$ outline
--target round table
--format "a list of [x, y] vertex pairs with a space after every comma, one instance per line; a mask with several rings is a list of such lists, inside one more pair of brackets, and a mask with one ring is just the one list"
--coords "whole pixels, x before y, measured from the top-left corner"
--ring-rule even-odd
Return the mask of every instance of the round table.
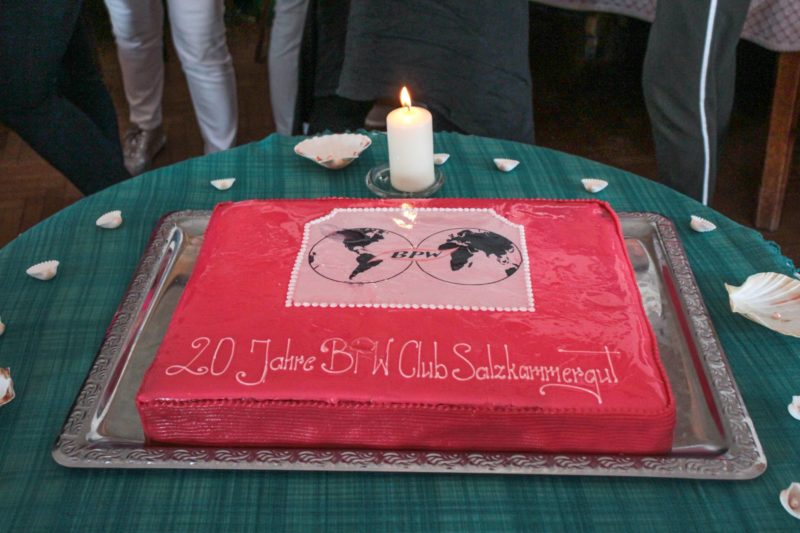
[[[372, 147], [346, 169], [331, 172], [291, 153], [298, 139], [273, 135], [262, 141], [154, 171], [90, 196], [45, 220], [0, 250], [0, 315], [8, 328], [0, 340], [0, 366], [11, 368], [18, 397], [0, 409], [0, 529], [11, 531], [258, 531], [330, 529], [340, 531], [502, 531], [522, 529], [563, 530], [786, 530], [800, 525], [780, 505], [777, 494], [800, 476], [800, 423], [789, 416], [786, 406], [800, 390], [800, 341], [775, 333], [730, 312], [724, 283], [739, 285], [752, 273], [770, 271], [793, 275], [795, 266], [757, 233], [674, 191], [631, 174], [559, 152], [506, 141], [444, 133], [435, 134], [436, 151], [452, 155], [443, 168], [448, 180], [438, 196], [506, 198], [600, 198], [619, 211], [653, 211], [673, 219], [770, 465], [763, 475], [752, 481], [708, 481], [590, 477], [174, 470], [67, 469], [56, 464], [49, 454], [157, 221], [167, 212], [186, 209], [209, 209], [219, 202], [252, 198], [369, 197], [363, 179], [370, 168], [388, 160], [385, 135], [375, 132]], [[62, 261], [56, 278], [46, 283], [26, 276], [25, 268], [50, 258]], [[112, 209], [122, 209], [124, 224], [114, 231], [96, 228], [95, 219]], [[691, 231], [688, 221], [692, 213], [712, 220], [719, 228], [705, 235]], [[610, 186], [595, 196], [582, 189], [580, 178], [605, 178]], [[497, 157], [518, 159], [521, 165], [510, 173], [497, 172], [491, 160]], [[235, 176], [236, 184], [226, 192], [213, 189], [209, 180]]]

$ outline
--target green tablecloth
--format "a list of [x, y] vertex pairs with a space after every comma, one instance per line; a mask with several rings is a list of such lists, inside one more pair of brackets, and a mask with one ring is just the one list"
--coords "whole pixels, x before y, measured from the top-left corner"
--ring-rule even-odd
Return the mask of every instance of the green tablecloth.
[[[18, 397], [0, 410], [0, 531], [315, 531], [476, 531], [605, 529], [614, 531], [669, 530], [785, 530], [800, 527], [800, 522], [785, 512], [778, 501], [779, 491], [800, 478], [800, 425], [785, 409], [793, 394], [800, 394], [800, 341], [771, 332], [730, 312], [723, 282], [740, 284], [748, 275], [765, 270], [793, 274], [794, 266], [760, 235], [679, 194], [631, 174], [557, 152], [509, 142], [450, 134], [436, 134], [436, 151], [452, 154], [444, 169], [449, 179], [439, 195], [458, 197], [589, 197], [578, 180], [590, 176], [609, 180], [609, 187], [594, 197], [606, 200], [618, 211], [657, 211], [675, 220], [701, 290], [770, 463], [766, 473], [756, 480], [736, 482], [586, 477], [234, 471], [87, 470], [62, 468], [53, 462], [50, 451], [156, 222], [164, 213], [184, 209], [211, 209], [216, 202], [252, 198], [370, 196], [362, 181], [369, 168], [387, 160], [385, 136], [376, 133], [373, 146], [345, 170], [328, 171], [291, 153], [296, 139], [277, 136], [227, 152], [195, 159], [143, 175], [83, 200], [48, 219], [0, 250], [0, 314], [8, 329], [0, 339], [0, 366], [11, 367]], [[25, 276], [26, 267], [52, 257], [62, 261], [57, 279], [46, 283]], [[94, 227], [99, 214], [121, 208], [126, 222], [113, 232]], [[699, 234], [688, 229], [689, 214], [705, 216], [720, 226], [714, 233]], [[494, 170], [493, 157], [520, 159], [519, 169], [507, 174]], [[209, 179], [236, 176], [235, 187], [223, 193], [210, 187]]]

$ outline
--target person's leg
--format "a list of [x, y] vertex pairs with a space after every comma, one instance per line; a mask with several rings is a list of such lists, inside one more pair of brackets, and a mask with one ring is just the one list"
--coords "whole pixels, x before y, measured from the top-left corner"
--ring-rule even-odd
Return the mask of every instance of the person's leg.
[[[707, 105], [708, 113], [715, 113], [716, 125], [715, 130], [717, 150], [717, 156], [727, 132], [734, 101], [735, 88], [737, 47], [735, 43], [739, 42], [751, 0], [726, 0], [721, 2], [718, 11], [718, 20], [716, 25], [717, 39], [713, 44], [711, 56], [716, 58], [716, 68], [709, 71], [707, 87], [710, 95], [707, 100], [712, 100], [715, 105]], [[709, 195], [713, 195], [713, 182]]]
[[643, 90], [655, 141], [659, 181], [704, 203], [708, 203], [714, 191], [720, 145], [729, 120], [734, 93], [736, 48], [746, 15], [750, 0], [672, 0], [658, 3], [656, 17], [650, 32], [643, 72]]
[[313, 7], [308, 10], [311, 17], [306, 26], [306, 32], [310, 32], [313, 39], [313, 97], [308, 115], [308, 135], [330, 131], [335, 132], [352, 131], [364, 127], [364, 122], [373, 104], [371, 100], [358, 100], [342, 97], [336, 94], [342, 67], [348, 28], [347, 23], [350, 6], [349, 0], [315, 0]]
[[59, 92], [88, 116], [108, 139], [119, 146], [119, 132], [116, 111], [112, 100], [103, 82], [97, 62], [97, 58], [94, 52], [95, 41], [85, 15], [78, 20], [75, 32], [66, 52], [62, 66], [59, 87]]
[[294, 114], [297, 98], [299, 74], [300, 50], [309, 0], [275, 0], [275, 14], [270, 35], [268, 62], [268, 69], [271, 107], [277, 133], [284, 135], [291, 135], [294, 122]]
[[238, 124], [238, 116], [235, 78], [233, 64], [226, 42], [224, 20], [224, 0], [169, 0], [168, 6], [174, 44], [187, 79], [196, 115], [207, 153], [225, 150], [232, 147], [235, 143]]
[[129, 106], [129, 117], [132, 124], [143, 130], [152, 130], [162, 125], [162, 102], [164, 79], [163, 48], [163, 8], [161, 0], [105, 0], [110, 17], [117, 48], [117, 53], [127, 101]]
[[[0, 50], [4, 50], [0, 57], [0, 120], [17, 133], [38, 153], [71, 181], [85, 194], [90, 194], [129, 177], [122, 163], [119, 143], [107, 135], [88, 114], [59, 93], [57, 87], [59, 76], [65, 67], [75, 60], [74, 54], [82, 56], [89, 53], [85, 32], [74, 32], [80, 15], [81, 1], [55, 2], [32, 0], [28, 2], [0, 2]], [[104, 113], [91, 113], [95, 118]], [[94, 86], [93, 92], [101, 90]]]
[[124, 164], [131, 174], [136, 175], [146, 171], [159, 151], [165, 146], [166, 138], [162, 125], [162, 102], [164, 79], [163, 48], [163, 8], [161, 0], [106, 0], [117, 47], [117, 53], [129, 110], [130, 125], [123, 139]]
[[329, 131], [336, 133], [355, 130], [363, 128], [365, 119], [374, 102], [368, 101], [359, 101], [351, 100], [337, 96], [319, 96], [314, 98], [309, 123], [308, 134], [312, 135]]

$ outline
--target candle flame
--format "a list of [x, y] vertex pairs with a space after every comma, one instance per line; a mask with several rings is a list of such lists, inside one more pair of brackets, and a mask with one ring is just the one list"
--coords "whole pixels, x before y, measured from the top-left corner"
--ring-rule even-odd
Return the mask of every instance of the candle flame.
[[411, 106], [411, 98], [407, 88], [404, 85], [400, 94], [401, 105], [405, 107], [408, 110]]

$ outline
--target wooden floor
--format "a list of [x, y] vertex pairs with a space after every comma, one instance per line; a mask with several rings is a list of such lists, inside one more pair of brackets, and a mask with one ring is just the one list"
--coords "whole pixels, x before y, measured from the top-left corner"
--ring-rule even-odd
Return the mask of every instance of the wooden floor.
[[[593, 61], [585, 59], [583, 31], [585, 15], [546, 8], [532, 10], [531, 65], [533, 71], [536, 144], [580, 155], [653, 179], [657, 175], [652, 142], [640, 88], [641, 66], [648, 26], [626, 18], [605, 16], [601, 19], [600, 46]], [[739, 49], [739, 74], [736, 100], [727, 143], [720, 165], [718, 184], [712, 207], [742, 224], [752, 225], [765, 145], [776, 54], [744, 42]], [[79, 192], [14, 134], [0, 125], [0, 247], [39, 221], [81, 198]], [[254, 22], [240, 21], [229, 27], [228, 41], [236, 67], [239, 103], [239, 144], [263, 138], [274, 130], [268, 98], [265, 66], [252, 60], [259, 27]], [[192, 110], [187, 87], [174, 51], [170, 51], [167, 64], [164, 115], [168, 144], [155, 161], [157, 167], [202, 155], [202, 142]], [[782, 224], [778, 231], [763, 234], [780, 244], [786, 256], [800, 261], [800, 220], [794, 207], [800, 202], [800, 152], [796, 151], [786, 199]], [[101, 37], [99, 49], [104, 76], [119, 111], [121, 130], [127, 127], [127, 112], [113, 43]]]

